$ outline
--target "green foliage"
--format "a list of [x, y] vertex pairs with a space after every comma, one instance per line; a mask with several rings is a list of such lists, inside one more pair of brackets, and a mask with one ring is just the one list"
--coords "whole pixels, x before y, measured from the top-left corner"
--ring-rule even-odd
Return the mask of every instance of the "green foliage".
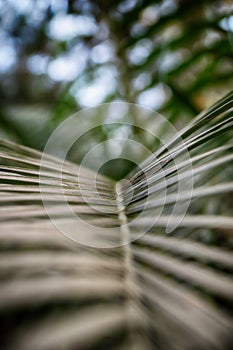
[[[166, 0], [160, 1], [139, 1], [127, 0], [110, 2], [104, 1], [69, 1], [63, 0], [58, 2], [44, 1], [28, 1], [25, 5], [7, 0], [0, 5], [1, 26], [3, 38], [2, 43], [2, 53], [10, 45], [9, 65], [3, 66], [0, 87], [0, 98], [2, 102], [0, 124], [10, 138], [17, 140], [24, 144], [42, 149], [49, 135], [59, 122], [81, 108], [94, 104], [118, 99], [150, 106], [165, 115], [178, 129], [195, 115], [225, 94], [232, 84], [232, 6], [227, 0], [215, 1]], [[17, 114], [17, 109], [29, 105], [35, 110], [35, 115], [31, 112], [32, 125], [37, 116], [36, 109], [42, 107], [46, 109], [49, 117], [45, 122], [41, 119], [37, 134], [31, 139], [27, 138], [26, 122]], [[9, 108], [12, 104], [17, 108], [13, 111]]]

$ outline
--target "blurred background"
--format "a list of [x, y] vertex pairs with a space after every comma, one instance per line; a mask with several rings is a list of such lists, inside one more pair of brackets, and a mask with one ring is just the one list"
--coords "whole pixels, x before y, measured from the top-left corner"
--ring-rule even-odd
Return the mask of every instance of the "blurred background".
[[[63, 120], [81, 109], [109, 101], [128, 101], [152, 108], [162, 114], [179, 129], [194, 116], [228, 92], [233, 85], [233, 4], [231, 0], [164, 0], [160, 1], [132, 0], [0, 0], [0, 101], [0, 136], [42, 150], [51, 133]], [[107, 129], [91, 134], [88, 139], [98, 142], [109, 137]], [[129, 138], [142, 138], [135, 128], [128, 133]], [[80, 156], [75, 161], [79, 162], [82, 156], [80, 151]], [[126, 164], [129, 169], [132, 164]]]

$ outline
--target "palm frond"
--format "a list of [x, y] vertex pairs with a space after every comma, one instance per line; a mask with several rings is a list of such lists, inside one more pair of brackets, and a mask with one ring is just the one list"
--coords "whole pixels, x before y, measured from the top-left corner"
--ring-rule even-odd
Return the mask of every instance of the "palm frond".
[[[232, 344], [233, 258], [231, 253], [233, 226], [229, 203], [233, 192], [232, 171], [232, 118], [233, 92], [198, 116], [175, 137], [144, 162], [127, 177], [128, 181], [122, 184], [97, 174], [97, 187], [92, 181], [92, 171], [83, 168], [77, 182], [78, 166], [67, 161], [63, 164], [62, 183], [59, 171], [62, 161], [50, 155], [43, 156], [45, 161], [41, 169], [41, 153], [37, 151], [5, 141], [0, 141], [1, 174], [0, 213], [1, 230], [0, 235], [0, 320], [2, 328], [0, 343], [1, 349], [34, 350], [73, 349], [146, 349], [179, 350], [194, 349], [217, 350], [230, 349]], [[96, 226], [96, 234], [92, 237], [117, 246], [108, 249], [102, 248], [96, 249], [76, 243], [65, 237], [50, 220], [44, 207], [41, 195], [45, 197], [54, 218], [65, 225], [73, 225], [77, 235], [82, 237], [94, 234], [74, 224], [66, 205], [59, 194], [62, 189], [73, 213], [90, 224]], [[185, 216], [180, 215], [179, 207], [188, 201], [188, 210]], [[194, 187], [191, 193], [184, 187], [192, 175]], [[165, 231], [170, 222], [175, 226], [172, 230]], [[187, 151], [190, 158], [183, 157]], [[180, 183], [184, 186], [178, 192]]]

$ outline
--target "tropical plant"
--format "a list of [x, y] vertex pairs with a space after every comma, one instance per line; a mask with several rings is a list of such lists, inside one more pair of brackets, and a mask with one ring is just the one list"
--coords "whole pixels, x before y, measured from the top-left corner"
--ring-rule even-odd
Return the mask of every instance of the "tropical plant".
[[[29, 350], [78, 349], [169, 349], [174, 350], [199, 349], [230, 349], [233, 343], [232, 332], [233, 269], [232, 244], [233, 220], [231, 216], [233, 183], [232, 178], [232, 120], [233, 94], [232, 92], [195, 118], [171, 140], [160, 148], [127, 176], [127, 181], [118, 183], [99, 174], [97, 178], [97, 189], [90, 179], [93, 171], [83, 168], [77, 183], [77, 165], [67, 161], [63, 164], [62, 181], [60, 172], [61, 160], [51, 155], [43, 155], [44, 162], [41, 169], [41, 152], [2, 140], [0, 144], [1, 172], [0, 219], [1, 223], [0, 244], [0, 275], [1, 349]], [[66, 205], [57, 194], [61, 186], [72, 211], [93, 226], [105, 228], [98, 238], [103, 242], [121, 242], [118, 247], [96, 249], [76, 243], [64, 237], [49, 219], [40, 195], [46, 195], [46, 200], [58, 222], [72, 223]], [[182, 217], [178, 205], [190, 200], [187, 216]], [[77, 237], [90, 234], [75, 226]], [[194, 185], [193, 192], [185, 190], [185, 185], [192, 180]], [[187, 150], [191, 159], [183, 158]], [[164, 202], [164, 189], [167, 193]], [[89, 204], [84, 200], [89, 197]]]
[[58, 123], [81, 108], [118, 99], [152, 107], [164, 115], [178, 128], [226, 94], [231, 88], [233, 80], [232, 42], [232, 3], [228, 0], [120, 0], [113, 1], [97, 0], [71, 0], [52, 1], [28, 0], [22, 1], [0, 0], [0, 33], [1, 37], [0, 84], [0, 132], [13, 141], [42, 150], [49, 135]]

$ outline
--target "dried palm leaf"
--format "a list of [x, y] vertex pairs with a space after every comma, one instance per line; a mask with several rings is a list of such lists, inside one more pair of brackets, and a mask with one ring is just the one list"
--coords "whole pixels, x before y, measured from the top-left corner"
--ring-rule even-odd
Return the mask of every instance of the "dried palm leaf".
[[[233, 229], [230, 201], [233, 190], [232, 173], [232, 122], [233, 92], [197, 117], [166, 145], [162, 147], [129, 175], [125, 183], [117, 183], [101, 175], [97, 175], [97, 188], [91, 180], [91, 170], [83, 169], [77, 183], [77, 166], [69, 162], [63, 163], [62, 184], [59, 171], [61, 160], [47, 154], [42, 170], [40, 166], [41, 153], [3, 140], [0, 141], [1, 174], [0, 189], [0, 278], [0, 294], [1, 350], [113, 349], [212, 350], [230, 349], [233, 343], [232, 305], [233, 299], [233, 258], [231, 253]], [[58, 222], [69, 225], [74, 223], [69, 211], [58, 193], [61, 186], [72, 212], [93, 226], [100, 228], [98, 232], [101, 242], [120, 243], [117, 247], [96, 249], [76, 243], [62, 235], [47, 215], [41, 196], [41, 187], [52, 214]], [[192, 194], [184, 189], [178, 194], [180, 182], [185, 184], [192, 176], [194, 183]], [[187, 215], [183, 217], [173, 206], [190, 201]], [[84, 236], [90, 233], [75, 225], [77, 236]], [[188, 149], [191, 160], [182, 157]], [[171, 222], [174, 226], [173, 230], [166, 229]]]

